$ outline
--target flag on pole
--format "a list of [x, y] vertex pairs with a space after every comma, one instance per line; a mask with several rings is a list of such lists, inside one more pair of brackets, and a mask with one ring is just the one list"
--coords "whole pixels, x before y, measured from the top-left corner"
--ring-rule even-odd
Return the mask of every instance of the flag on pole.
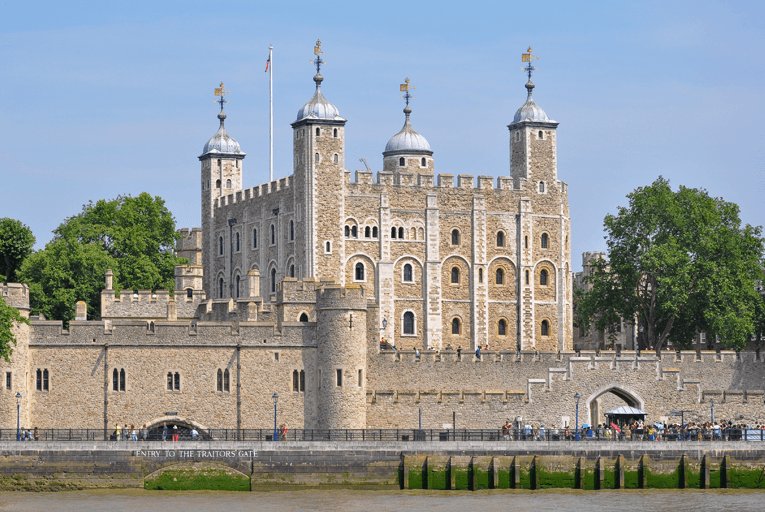
[[265, 70], [265, 72], [268, 72], [269, 67], [270, 63], [270, 55], [267, 60], [267, 64]]

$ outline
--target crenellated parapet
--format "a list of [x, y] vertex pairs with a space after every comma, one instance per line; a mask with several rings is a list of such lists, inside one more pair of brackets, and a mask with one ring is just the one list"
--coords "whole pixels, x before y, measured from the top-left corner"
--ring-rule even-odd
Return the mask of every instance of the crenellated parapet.
[[221, 208], [244, 202], [263, 199], [267, 197], [281, 192], [284, 193], [290, 192], [294, 176], [288, 176], [283, 178], [225, 195], [223, 195], [215, 201], [215, 208]]

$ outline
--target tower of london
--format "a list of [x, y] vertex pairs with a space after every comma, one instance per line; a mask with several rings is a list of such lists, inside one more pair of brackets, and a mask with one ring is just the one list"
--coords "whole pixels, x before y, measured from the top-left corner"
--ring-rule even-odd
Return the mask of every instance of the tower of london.
[[[117, 423], [156, 426], [166, 422], [201, 428], [268, 428], [273, 421], [272, 395], [279, 394], [279, 420], [292, 428], [412, 428], [421, 409], [423, 428], [442, 428], [456, 419], [458, 427], [498, 426], [509, 418], [524, 417], [565, 425], [573, 420], [575, 394], [583, 396], [582, 413], [597, 424], [601, 401], [614, 396], [657, 417], [673, 408], [693, 409], [713, 390], [738, 389], [739, 411], [753, 395], [762, 362], [760, 355], [679, 355], [670, 362], [628, 351], [610, 355], [572, 351], [572, 284], [568, 187], [557, 172], [557, 123], [534, 101], [530, 70], [525, 98], [508, 123], [509, 168], [503, 177], [439, 174], [437, 146], [415, 130], [416, 115], [410, 105], [407, 78], [403, 126], [382, 146], [382, 171], [346, 170], [346, 119], [331, 101], [331, 78], [325, 82], [318, 53], [312, 95], [292, 120], [293, 174], [254, 187], [243, 188], [246, 154], [226, 129], [222, 95], [218, 130], [204, 145], [200, 155], [201, 227], [181, 229], [176, 252], [190, 263], [176, 267], [175, 291], [115, 291], [111, 270], [106, 273], [99, 320], [87, 320], [85, 303], [77, 303], [77, 317], [65, 328], [61, 320], [36, 317], [15, 328], [17, 341], [11, 363], [0, 362], [0, 429], [15, 426], [17, 401], [23, 426], [111, 429]], [[29, 289], [25, 284], [3, 284], [3, 299], [29, 317]], [[725, 391], [720, 391], [719, 408], [726, 409]], [[715, 364], [730, 357], [730, 365]]]

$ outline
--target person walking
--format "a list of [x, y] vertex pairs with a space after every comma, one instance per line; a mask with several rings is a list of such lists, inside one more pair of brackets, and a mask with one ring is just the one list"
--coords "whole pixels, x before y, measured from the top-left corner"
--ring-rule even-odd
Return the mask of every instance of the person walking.
[[179, 439], [178, 429], [177, 425], [174, 425], [173, 428], [172, 440], [173, 442], [177, 442]]
[[115, 428], [116, 440], [119, 441], [121, 440], [122, 433], [122, 429], [118, 423], [117, 423]]
[[162, 441], [165, 442], [168, 434], [168, 429], [166, 423], [163, 423], [162, 434]]
[[138, 438], [137, 437], [137, 432], [134, 425], [131, 425], [131, 437], [133, 442], [137, 442]]

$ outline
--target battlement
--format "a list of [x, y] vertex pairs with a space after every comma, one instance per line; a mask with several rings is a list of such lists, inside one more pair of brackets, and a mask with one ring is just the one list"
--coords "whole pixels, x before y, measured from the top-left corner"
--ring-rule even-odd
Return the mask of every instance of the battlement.
[[149, 320], [166, 319], [190, 319], [195, 317], [197, 306], [205, 300], [205, 293], [202, 289], [191, 290], [191, 296], [185, 291], [178, 290], [172, 298], [167, 290], [158, 290], [154, 293], [150, 290], [139, 290], [136, 294], [128, 290], [123, 290], [118, 297], [113, 289], [106, 289], [101, 292], [101, 319], [145, 319]]
[[2, 283], [2, 297], [9, 306], [22, 310], [29, 310], [29, 289], [28, 285], [21, 283]]
[[292, 185], [295, 177], [291, 175], [286, 177], [229, 194], [222, 196], [215, 201], [215, 208], [219, 208], [229, 206], [233, 204], [254, 199], [262, 198], [270, 194], [288, 190]]
[[593, 260], [603, 259], [607, 258], [604, 252], [594, 251], [589, 251], [582, 253], [582, 262], [583, 266], [589, 266]]
[[[417, 174], [409, 172], [378, 171], [376, 182], [372, 171], [362, 170], [355, 170], [355, 182], [351, 180], [351, 171], [345, 171], [345, 178], [346, 184], [388, 186], [414, 187], [431, 188], [435, 190], [455, 188], [469, 190], [473, 189], [488, 190], [514, 190], [519, 189], [521, 183], [514, 187], [513, 177], [505, 176], [497, 176], [495, 185], [494, 177], [485, 175], [476, 176], [464, 174], [458, 175], [455, 183], [455, 176], [451, 174], [440, 174], [436, 176], [427, 173]], [[559, 182], [562, 191], [566, 193], [566, 183]]]
[[333, 309], [337, 308], [344, 309], [366, 309], [367, 302], [364, 288], [359, 285], [347, 285], [343, 286], [329, 282], [323, 282], [317, 291], [316, 296], [317, 309]]
[[298, 280], [295, 278], [285, 277], [278, 285], [276, 303], [294, 302], [299, 302], [303, 303], [308, 302], [313, 303], [316, 299], [316, 291], [320, 284], [318, 281], [312, 278], [306, 278], [302, 280]]

